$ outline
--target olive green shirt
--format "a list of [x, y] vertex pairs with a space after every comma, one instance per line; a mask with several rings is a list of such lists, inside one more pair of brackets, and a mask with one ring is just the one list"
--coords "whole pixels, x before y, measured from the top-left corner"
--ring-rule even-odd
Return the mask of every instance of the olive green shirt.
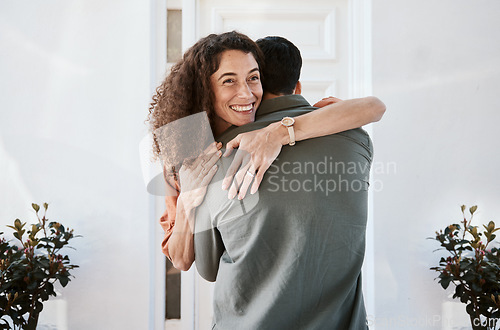
[[[223, 159], [215, 178], [209, 188], [204, 202], [197, 211], [194, 239], [196, 266], [200, 275], [210, 281], [216, 281], [214, 291], [214, 329], [273, 329], [367, 329], [366, 316], [361, 287], [361, 269], [364, 257], [367, 214], [367, 193], [372, 154], [371, 140], [363, 129], [356, 129], [345, 132], [298, 142], [295, 146], [284, 146], [279, 156], [265, 174], [258, 192], [241, 200], [228, 200], [226, 191], [221, 190], [221, 181], [232, 159]], [[240, 133], [264, 127], [287, 116], [296, 116], [314, 110], [301, 95], [290, 95], [263, 101], [254, 123], [239, 127], [232, 127], [216, 140], [225, 143]]]

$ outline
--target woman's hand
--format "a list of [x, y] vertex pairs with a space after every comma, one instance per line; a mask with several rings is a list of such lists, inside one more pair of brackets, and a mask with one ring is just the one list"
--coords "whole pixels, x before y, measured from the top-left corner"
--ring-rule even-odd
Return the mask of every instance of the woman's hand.
[[204, 152], [204, 153], [191, 162], [184, 162], [179, 171], [180, 183], [180, 193], [179, 197], [182, 201], [182, 206], [188, 210], [194, 209], [201, 204], [205, 196], [208, 185], [217, 171], [217, 167], [216, 163], [222, 155], [220, 149], [222, 145], [219, 143], [212, 143]]
[[326, 106], [330, 104], [335, 104], [333, 103], [341, 102], [342, 100], [338, 98], [331, 96], [324, 98], [313, 105], [314, 107], [321, 108]]
[[236, 147], [238, 149], [224, 179], [222, 187], [225, 190], [229, 188], [228, 198], [233, 199], [238, 193], [238, 199], [243, 199], [253, 179], [253, 183], [250, 192], [252, 195], [257, 191], [265, 173], [272, 163], [280, 153], [282, 146], [287, 143], [289, 138], [287, 130], [278, 122], [261, 129], [240, 134], [227, 143], [224, 157], [229, 156]]

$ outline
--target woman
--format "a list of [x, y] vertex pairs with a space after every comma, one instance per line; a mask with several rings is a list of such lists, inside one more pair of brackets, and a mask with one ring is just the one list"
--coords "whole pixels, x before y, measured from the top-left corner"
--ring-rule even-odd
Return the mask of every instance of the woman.
[[[206, 112], [213, 132], [216, 138], [232, 125], [240, 126], [254, 121], [256, 112], [263, 95], [260, 72], [263, 65], [262, 55], [257, 45], [246, 36], [236, 32], [229, 32], [218, 35], [210, 35], [200, 40], [186, 52], [183, 59], [173, 67], [170, 74], [159, 87], [150, 108], [150, 124], [153, 131], [171, 122], [202, 111]], [[202, 201], [206, 192], [206, 186], [217, 170], [216, 163], [221, 154], [219, 145], [213, 144], [205, 153], [190, 164], [185, 163], [179, 170], [174, 166], [167, 180], [178, 192], [177, 196], [166, 196], [167, 209], [160, 221], [166, 233], [162, 246], [163, 251], [172, 261], [175, 267], [182, 270], [188, 270], [194, 260], [192, 227], [196, 208]], [[241, 134], [228, 144], [228, 153], [237, 146], [249, 153], [247, 161], [241, 159], [235, 166], [231, 166], [229, 179], [224, 181], [224, 188], [229, 190], [229, 198], [235, 197], [239, 188], [238, 198], [243, 198], [251, 180], [245, 177], [245, 173], [257, 173], [250, 192], [254, 193], [261, 181], [265, 171], [277, 156], [283, 145], [289, 143], [287, 130], [278, 122], [256, 131]], [[339, 132], [361, 126], [380, 119], [386, 108], [376, 97], [342, 102], [342, 106], [331, 105], [304, 115], [296, 117], [297, 141]], [[243, 182], [243, 188], [231, 183], [234, 174], [237, 182]], [[160, 147], [156, 140], [155, 150], [158, 155]], [[234, 169], [243, 163], [239, 172]], [[182, 189], [178, 189], [181, 181]]]

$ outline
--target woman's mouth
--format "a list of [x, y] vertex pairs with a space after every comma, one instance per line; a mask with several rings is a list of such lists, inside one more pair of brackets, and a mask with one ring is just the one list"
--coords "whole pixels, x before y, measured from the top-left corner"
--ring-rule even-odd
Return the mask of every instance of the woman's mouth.
[[229, 107], [233, 110], [237, 112], [241, 112], [242, 113], [247, 112], [251, 112], [254, 108], [254, 103], [250, 103], [252, 104], [242, 105], [230, 105]]

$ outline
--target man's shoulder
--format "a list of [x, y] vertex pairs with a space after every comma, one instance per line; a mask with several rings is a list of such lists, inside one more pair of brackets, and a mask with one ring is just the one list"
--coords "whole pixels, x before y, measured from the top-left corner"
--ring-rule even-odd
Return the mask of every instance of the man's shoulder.
[[335, 141], [344, 141], [344, 142], [352, 145], [356, 145], [366, 150], [371, 156], [373, 152], [373, 146], [372, 141], [369, 135], [362, 127], [353, 129], [325, 136], [325, 143], [329, 143], [326, 141], [331, 141], [330, 143], [335, 144]]
[[357, 128], [333, 134], [331, 135], [337, 135], [359, 140], [364, 141], [367, 139], [371, 139], [368, 133], [361, 127], [360, 127], [358, 128]]
[[270, 112], [285, 110], [295, 108], [313, 108], [307, 100], [301, 95], [294, 94], [292, 95], [285, 95], [268, 99], [262, 100], [258, 111], [258, 115], [266, 114]]

